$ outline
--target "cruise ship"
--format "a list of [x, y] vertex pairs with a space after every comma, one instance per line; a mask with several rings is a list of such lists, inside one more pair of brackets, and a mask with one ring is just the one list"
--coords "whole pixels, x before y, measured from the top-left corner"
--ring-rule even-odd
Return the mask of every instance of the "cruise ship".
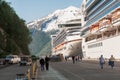
[[60, 32], [56, 35], [52, 37], [54, 37], [52, 41], [53, 50], [52, 55], [57, 55], [62, 54], [64, 58], [65, 57], [69, 57], [73, 56], [80, 55], [82, 54], [82, 50], [81, 45], [82, 39], [80, 35], [81, 31], [80, 33], [81, 25], [81, 20], [79, 19], [74, 19], [76, 20], [72, 20], [65, 22], [67, 23], [61, 24], [58, 25], [58, 26], [60, 30]]
[[88, 28], [89, 30], [85, 32], [82, 33], [85, 33], [81, 36], [83, 36], [82, 42], [82, 46], [83, 56], [86, 58], [92, 59], [96, 58], [95, 59], [100, 57], [100, 55], [102, 55], [106, 58], [109, 58], [112, 54], [116, 59], [120, 59], [120, 43], [119, 45], [120, 37], [120, 0], [87, 0], [86, 5], [86, 10], [85, 8], [86, 16], [86, 24], [84, 26]]

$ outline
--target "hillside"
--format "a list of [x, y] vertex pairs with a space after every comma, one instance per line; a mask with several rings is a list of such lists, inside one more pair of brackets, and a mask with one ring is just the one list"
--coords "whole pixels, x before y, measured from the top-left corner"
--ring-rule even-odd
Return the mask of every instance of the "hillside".
[[32, 43], [29, 45], [31, 53], [35, 54], [41, 51], [46, 44], [50, 41], [50, 39], [49, 34], [48, 36], [45, 32], [41, 31], [37, 31], [33, 33], [32, 36]]
[[30, 54], [29, 51], [28, 44], [30, 43], [31, 39], [29, 30], [26, 25], [24, 20], [20, 18], [19, 17], [15, 12], [13, 9], [13, 8], [10, 7], [8, 3], [3, 0], [0, 0], [0, 56], [3, 56], [9, 54], [19, 54], [17, 55], [24, 54]]

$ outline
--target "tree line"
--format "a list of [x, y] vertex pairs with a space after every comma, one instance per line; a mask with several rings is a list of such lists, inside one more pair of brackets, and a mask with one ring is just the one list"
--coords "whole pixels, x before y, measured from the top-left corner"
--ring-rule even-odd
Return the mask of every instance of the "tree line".
[[28, 46], [32, 39], [31, 38], [29, 30], [26, 25], [24, 20], [20, 18], [19, 17], [16, 13], [12, 7], [10, 7], [10, 3], [3, 1], [5, 0], [0, 0], [0, 55], [13, 54], [30, 54]]

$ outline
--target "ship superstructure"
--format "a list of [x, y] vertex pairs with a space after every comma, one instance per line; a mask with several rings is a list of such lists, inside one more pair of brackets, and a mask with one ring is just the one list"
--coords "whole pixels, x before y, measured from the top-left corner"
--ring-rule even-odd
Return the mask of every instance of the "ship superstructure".
[[118, 0], [87, 0], [86, 5], [86, 10], [85, 8], [86, 13], [86, 17], [87, 21], [86, 22], [85, 27], [88, 27], [89, 29], [86, 34], [82, 35], [84, 36], [82, 43], [82, 48], [84, 57], [89, 58], [97, 58], [101, 55], [104, 55], [105, 58], [109, 58], [112, 54], [113, 56], [114, 54], [115, 58], [120, 59], [120, 48], [119, 50], [120, 46], [119, 44], [120, 38], [120, 1]]

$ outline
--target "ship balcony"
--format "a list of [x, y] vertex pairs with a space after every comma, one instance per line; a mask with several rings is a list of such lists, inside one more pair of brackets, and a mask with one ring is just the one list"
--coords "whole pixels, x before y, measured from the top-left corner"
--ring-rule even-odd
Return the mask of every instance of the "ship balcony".
[[76, 35], [72, 36], [68, 36], [66, 37], [66, 41], [77, 40], [77, 39], [81, 39], [80, 35]]
[[111, 24], [105, 24], [107, 25], [103, 25], [99, 27], [99, 30], [102, 31], [106, 30], [110, 25]]
[[118, 17], [117, 18], [112, 20], [112, 24], [115, 26], [119, 25], [120, 23], [120, 16]]

